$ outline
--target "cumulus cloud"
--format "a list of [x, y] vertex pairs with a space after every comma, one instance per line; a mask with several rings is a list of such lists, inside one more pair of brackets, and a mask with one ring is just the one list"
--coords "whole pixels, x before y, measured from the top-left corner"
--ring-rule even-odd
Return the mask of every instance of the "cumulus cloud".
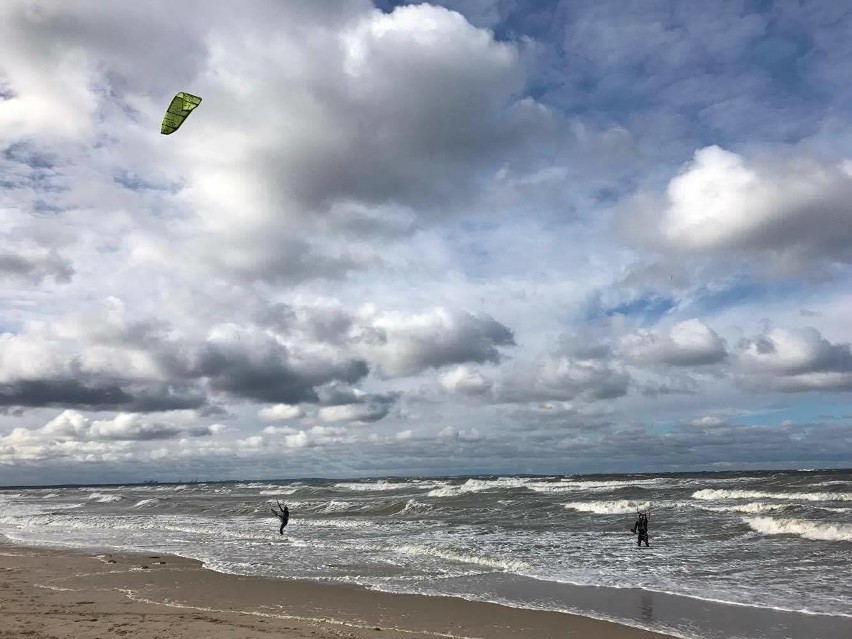
[[753, 389], [768, 389], [786, 392], [820, 391], [852, 391], [852, 346], [848, 343], [833, 344], [813, 328], [787, 329], [776, 328], [756, 337], [742, 340], [738, 345], [737, 356], [742, 373], [742, 383]]
[[321, 407], [318, 414], [321, 420], [327, 422], [350, 422], [364, 424], [378, 421], [386, 417], [398, 398], [397, 394], [374, 395], [360, 393], [354, 397], [355, 402], [343, 403]]
[[0, 462], [66, 458], [79, 461], [115, 460], [121, 457], [134, 459], [131, 444], [188, 438], [209, 438], [222, 430], [221, 425], [203, 426], [192, 426], [177, 419], [169, 421], [155, 420], [138, 414], [122, 413], [110, 419], [92, 419], [74, 410], [65, 410], [39, 428], [16, 427], [6, 435], [0, 435]]
[[552, 400], [563, 401], [573, 400], [594, 401], [619, 398], [627, 394], [631, 379], [630, 375], [619, 362], [597, 359], [583, 359], [566, 356], [547, 358], [533, 373], [514, 371], [505, 378], [497, 391], [497, 399], [504, 402], [521, 403]]
[[150, 421], [137, 414], [122, 413], [110, 420], [92, 420], [73, 410], [66, 410], [36, 431], [28, 431], [34, 435], [60, 440], [97, 441], [142, 441], [174, 438], [180, 436], [189, 436], [193, 437], [210, 436], [213, 432], [210, 427], [194, 427], [188, 428], [184, 426]]
[[652, 330], [640, 330], [622, 337], [620, 345], [621, 351], [627, 359], [634, 363], [645, 365], [698, 366], [718, 363], [726, 357], [726, 348], [724, 340], [714, 331], [698, 319], [692, 319], [675, 324], [668, 331]]
[[272, 421], [283, 421], [301, 418], [306, 414], [301, 407], [287, 404], [275, 404], [275, 405], [264, 407], [258, 411], [258, 416], [265, 420]]
[[[697, 150], [694, 159], [669, 183], [660, 214], [649, 212], [653, 237], [649, 239], [665, 250], [677, 253], [714, 256], [737, 255], [768, 260], [776, 267], [788, 270], [809, 263], [852, 262], [852, 161], [831, 162], [805, 156], [783, 155], [767, 158], [748, 158], [715, 146]], [[639, 216], [644, 224], [648, 218]]]
[[476, 396], [485, 394], [489, 392], [494, 383], [480, 372], [465, 366], [459, 366], [443, 374], [439, 378], [439, 382], [443, 389], [451, 393], [470, 396]]
[[452, 312], [442, 308], [438, 308], [431, 311], [418, 314], [386, 313], [376, 313], [368, 309], [365, 313], [365, 318], [354, 337], [357, 350], [370, 360], [377, 363], [382, 373], [390, 377], [399, 377], [413, 375], [427, 369], [469, 362], [475, 363], [500, 362], [501, 356], [498, 347], [514, 345], [514, 337], [510, 329], [488, 315]]

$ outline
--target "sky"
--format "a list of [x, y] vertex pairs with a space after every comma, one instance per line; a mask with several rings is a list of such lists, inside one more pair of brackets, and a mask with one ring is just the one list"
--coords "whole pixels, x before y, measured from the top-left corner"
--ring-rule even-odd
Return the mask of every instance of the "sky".
[[[741, 2], [448, 0], [442, 4], [359, 0], [127, 2], [4, 0], [0, 13], [0, 484], [28, 484], [405, 475], [621, 472], [850, 467], [852, 458], [852, 5], [840, 2]], [[177, 90], [200, 95], [204, 101], [175, 134], [160, 135], [161, 116]]]

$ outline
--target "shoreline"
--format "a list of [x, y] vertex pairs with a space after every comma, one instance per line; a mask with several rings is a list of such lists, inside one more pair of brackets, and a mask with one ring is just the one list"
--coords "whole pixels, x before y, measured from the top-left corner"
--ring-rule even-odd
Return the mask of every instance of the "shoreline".
[[448, 637], [459, 639], [547, 639], [570, 636], [610, 639], [671, 639], [668, 635], [574, 614], [513, 607], [458, 598], [388, 593], [352, 585], [232, 575], [204, 568], [201, 561], [163, 554], [102, 553], [21, 545], [4, 539], [0, 544], [0, 639], [24, 636], [35, 638], [93, 637], [131, 634], [137, 639], [167, 636], [179, 638], [204, 637], [211, 639], [239, 636], [248, 639], [274, 636], [288, 639], [349, 637], [355, 639], [379, 636], [394, 639]]
[[[236, 574], [206, 567], [202, 560], [176, 555], [89, 548], [35, 546], [0, 535], [0, 639], [13, 639], [39, 627], [45, 634], [28, 634], [33, 639], [100, 638], [106, 627], [97, 620], [124, 616], [131, 606], [148, 606], [143, 616], [125, 619], [139, 639], [159, 637], [252, 638], [256, 635], [215, 634], [198, 628], [197, 614], [215, 614], [221, 627], [272, 631], [284, 639], [348, 637], [359, 639], [381, 633], [390, 639], [448, 637], [454, 639], [546, 639], [569, 636], [591, 636], [606, 639], [777, 639], [832, 639], [852, 632], [852, 621], [849, 617], [763, 608], [626, 587], [585, 586], [543, 581], [509, 574], [485, 574], [458, 579], [454, 584], [460, 591], [437, 594], [393, 593], [355, 584]], [[41, 612], [26, 612], [26, 601], [40, 609], [49, 605], [56, 618], [85, 618], [98, 629], [94, 634], [62, 634], [63, 623], [49, 625]], [[151, 618], [165, 614], [189, 634], [148, 634]], [[80, 601], [58, 598], [60, 592], [71, 592], [97, 606], [97, 610], [79, 609]], [[9, 611], [19, 609], [23, 616], [16, 619], [18, 633], [8, 633]], [[5, 585], [14, 574], [18, 588], [12, 606], [6, 605], [11, 590]], [[39, 623], [24, 624], [27, 615], [40, 619]], [[469, 592], [478, 592], [481, 599], [470, 598]]]

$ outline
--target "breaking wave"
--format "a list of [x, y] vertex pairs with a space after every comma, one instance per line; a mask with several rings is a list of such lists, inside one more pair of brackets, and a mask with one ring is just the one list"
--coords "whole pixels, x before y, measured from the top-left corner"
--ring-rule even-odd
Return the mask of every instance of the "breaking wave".
[[777, 511], [787, 507], [782, 504], [768, 504], [760, 502], [754, 502], [743, 504], [734, 504], [727, 506], [715, 506], [697, 505], [702, 510], [713, 512], [732, 512], [754, 514]]
[[151, 498], [145, 499], [139, 501], [130, 508], [136, 509], [150, 506], [154, 506], [160, 502], [160, 500], [156, 498]]
[[449, 484], [445, 485], [441, 485], [429, 491], [426, 495], [430, 497], [455, 497], [467, 493], [474, 493], [492, 490], [509, 489], [517, 489], [529, 487], [530, 480], [526, 478], [502, 477], [497, 479], [469, 479], [462, 484], [455, 485]]
[[389, 491], [416, 488], [423, 488], [420, 484], [409, 482], [395, 482], [384, 480], [369, 482], [343, 482], [335, 484], [335, 488], [353, 491], [371, 492], [374, 491]]
[[795, 519], [777, 519], [770, 517], [754, 517], [752, 518], [742, 518], [745, 523], [756, 532], [766, 535], [795, 535], [806, 539], [832, 541], [852, 541], [852, 524], [826, 523]]
[[107, 503], [119, 501], [123, 500], [125, 498], [121, 495], [117, 494], [106, 494], [98, 492], [91, 492], [87, 498], [90, 501], [94, 501], [100, 503]]
[[769, 499], [811, 501], [852, 501], [852, 493], [839, 493], [822, 492], [818, 493], [808, 492], [785, 492], [771, 493], [758, 491], [715, 489], [703, 489], [692, 494], [692, 498], [706, 500], [743, 499]]
[[599, 514], [619, 514], [634, 513], [641, 510], [647, 510], [650, 506], [650, 502], [643, 502], [623, 500], [615, 501], [570, 502], [562, 505], [566, 508], [582, 512], [589, 512]]

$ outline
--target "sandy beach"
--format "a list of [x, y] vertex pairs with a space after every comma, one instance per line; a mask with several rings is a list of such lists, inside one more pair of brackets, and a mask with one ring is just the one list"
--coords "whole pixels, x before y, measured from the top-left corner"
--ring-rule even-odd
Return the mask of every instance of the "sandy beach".
[[357, 638], [376, 637], [417, 639], [435, 637], [498, 639], [518, 638], [597, 637], [605, 639], [662, 639], [665, 635], [568, 614], [517, 609], [493, 604], [472, 602], [454, 598], [388, 594], [350, 586], [227, 575], [204, 569], [198, 561], [163, 555], [92, 555], [79, 552], [6, 545], [0, 546], [0, 639], [88, 639], [129, 636], [139, 639], [189, 639], [199, 637], [210, 639], [311, 638]]

